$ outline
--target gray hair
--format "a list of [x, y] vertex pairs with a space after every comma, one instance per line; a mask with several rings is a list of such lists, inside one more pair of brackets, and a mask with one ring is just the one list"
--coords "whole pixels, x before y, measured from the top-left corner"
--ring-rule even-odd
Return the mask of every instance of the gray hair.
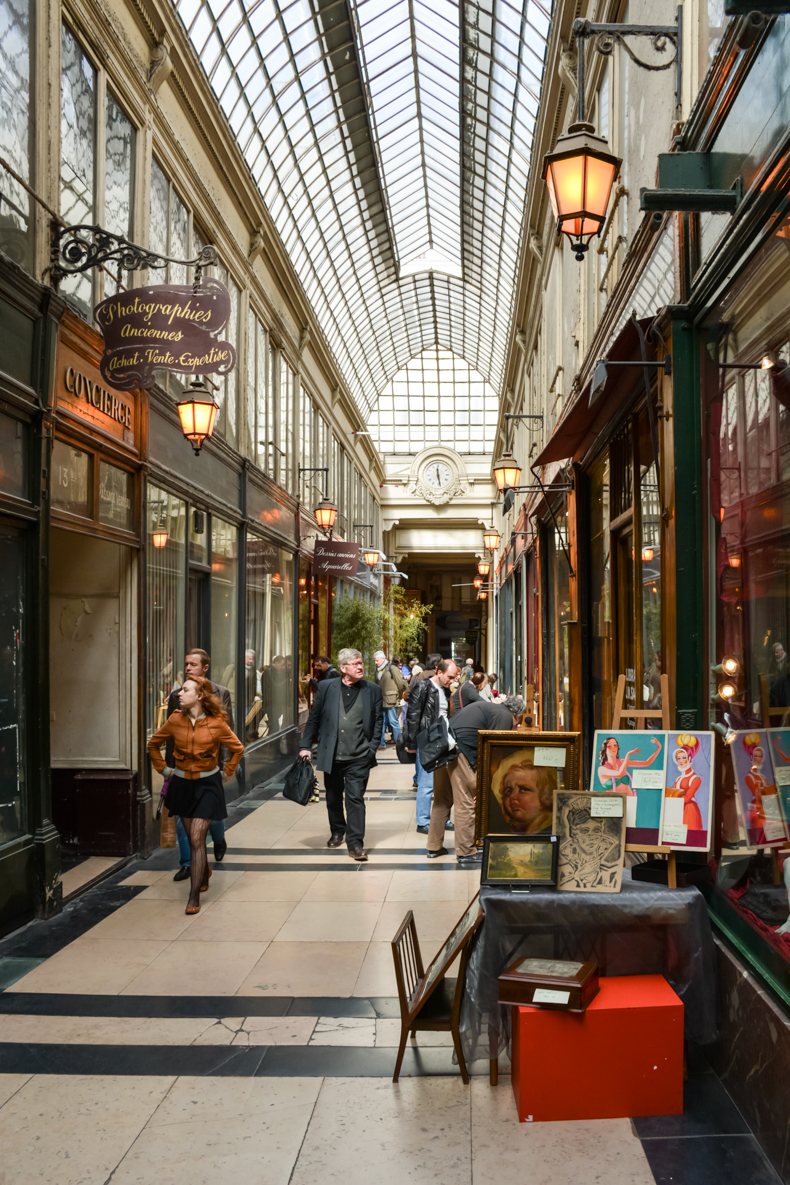
[[524, 712], [525, 706], [525, 699], [520, 695], [507, 695], [499, 701], [514, 717], [519, 716]]
[[357, 659], [362, 658], [362, 654], [358, 649], [352, 648], [342, 648], [338, 654], [338, 664], [341, 668], [344, 666]]

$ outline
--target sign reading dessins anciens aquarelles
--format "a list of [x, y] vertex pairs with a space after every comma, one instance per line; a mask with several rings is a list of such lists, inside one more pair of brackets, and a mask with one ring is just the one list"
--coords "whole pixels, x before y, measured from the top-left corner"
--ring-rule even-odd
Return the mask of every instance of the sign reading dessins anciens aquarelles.
[[227, 374], [236, 365], [236, 351], [231, 343], [220, 336], [232, 313], [228, 289], [214, 278], [202, 281], [198, 293], [189, 285], [161, 285], [131, 290], [108, 298], [96, 306], [94, 315], [104, 337], [104, 352], [100, 364], [101, 373], [108, 385], [118, 389], [146, 388], [152, 385], [154, 370], [160, 368], [183, 374]]

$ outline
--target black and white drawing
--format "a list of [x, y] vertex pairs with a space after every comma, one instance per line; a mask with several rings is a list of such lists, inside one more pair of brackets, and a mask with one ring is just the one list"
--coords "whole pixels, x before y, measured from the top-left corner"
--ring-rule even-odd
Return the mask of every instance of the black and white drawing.
[[[624, 859], [626, 821], [625, 795], [559, 791], [555, 795], [559, 841], [558, 889], [594, 892], [620, 892]], [[622, 800], [622, 807], [599, 805], [601, 799], [611, 800], [617, 798]]]

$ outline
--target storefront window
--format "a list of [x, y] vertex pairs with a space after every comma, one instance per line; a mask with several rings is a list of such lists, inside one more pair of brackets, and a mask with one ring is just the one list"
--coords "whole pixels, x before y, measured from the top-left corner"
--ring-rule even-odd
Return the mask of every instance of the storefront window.
[[99, 521], [106, 525], [128, 531], [132, 531], [134, 527], [133, 486], [133, 474], [102, 461], [99, 464]]
[[[0, 123], [0, 154], [21, 178], [30, 183], [31, 135], [31, 0], [0, 0], [0, 94], [2, 98], [3, 117]], [[0, 250], [28, 271], [32, 271], [33, 247], [30, 218], [30, 198], [22, 185], [5, 168], [0, 175]]]
[[24, 424], [4, 415], [0, 415], [0, 488], [4, 492], [20, 498], [28, 498], [26, 455], [28, 430]]
[[788, 913], [787, 895], [781, 881], [778, 851], [787, 846], [790, 829], [790, 485], [790, 382], [787, 313], [790, 302], [786, 244], [776, 236], [761, 252], [750, 272], [737, 283], [711, 329], [718, 345], [712, 362], [705, 357], [704, 377], [708, 412], [710, 625], [711, 715], [726, 731], [726, 742], [719, 747], [717, 786], [721, 852], [712, 909], [721, 926], [786, 999], [790, 944], [781, 930]]
[[591, 467], [589, 474], [590, 553], [590, 645], [592, 708], [593, 726], [598, 729], [609, 725], [612, 714], [612, 640], [609, 521], [609, 467], [608, 456], [604, 456]]
[[53, 506], [71, 513], [88, 517], [90, 513], [89, 486], [90, 458], [88, 454], [61, 441], [54, 441], [52, 451], [51, 474], [51, 500]]
[[654, 458], [654, 449], [646, 415], [641, 415], [639, 423], [639, 488], [641, 533], [639, 559], [636, 569], [639, 575], [641, 634], [642, 694], [642, 707], [660, 710], [662, 706], [660, 678], [663, 668], [661, 621], [661, 512], [657, 469]]
[[11, 528], [0, 526], [0, 565], [4, 574], [0, 589], [0, 846], [23, 833], [22, 791], [24, 775], [25, 699], [23, 692], [24, 668], [24, 551], [19, 533]]
[[212, 516], [211, 591], [211, 668], [214, 680], [229, 689], [236, 717], [237, 606], [238, 592], [238, 531], [235, 525]]
[[294, 726], [293, 597], [293, 558], [284, 550], [262, 538], [250, 535], [247, 544], [247, 575], [245, 616], [245, 739], [247, 743]]
[[543, 699], [542, 725], [546, 729], [569, 729], [571, 722], [572, 704], [570, 638], [571, 623], [569, 569], [567, 555], [567, 512], [564, 508], [556, 513], [556, 527], [553, 520], [544, 525], [544, 545], [545, 551]]
[[186, 503], [156, 486], [148, 486], [146, 512], [147, 594], [147, 628], [146, 729], [152, 733], [166, 718], [167, 698], [175, 685], [181, 682], [182, 674], [181, 666], [185, 649], [185, 545]]

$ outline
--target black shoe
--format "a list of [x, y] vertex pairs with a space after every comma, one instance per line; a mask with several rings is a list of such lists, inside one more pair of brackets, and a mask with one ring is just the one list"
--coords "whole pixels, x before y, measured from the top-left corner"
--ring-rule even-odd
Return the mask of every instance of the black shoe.
[[336, 848], [340, 846], [344, 843], [345, 839], [344, 833], [338, 832], [333, 832], [327, 842], [327, 847], [332, 848]]
[[445, 831], [455, 831], [454, 824], [451, 820], [447, 820], [445, 824]]
[[426, 857], [429, 859], [434, 859], [448, 854], [448, 850], [444, 847], [440, 847], [438, 850], [434, 850], [426, 849]]
[[349, 856], [353, 859], [360, 862], [366, 862], [368, 859], [368, 855], [362, 844], [356, 844], [348, 847]]
[[416, 832], [422, 834], [429, 834], [429, 826], [425, 825], [416, 825]]
[[469, 855], [457, 857], [457, 864], [463, 867], [469, 867], [480, 866], [482, 863], [482, 853], [479, 852]]
[[215, 840], [213, 848], [215, 861], [218, 863], [222, 861], [227, 851], [227, 843], [224, 838], [222, 840], [216, 841]]
[[189, 865], [185, 866], [181, 866], [175, 874], [173, 878], [174, 881], [178, 882], [189, 879], [191, 870]]

